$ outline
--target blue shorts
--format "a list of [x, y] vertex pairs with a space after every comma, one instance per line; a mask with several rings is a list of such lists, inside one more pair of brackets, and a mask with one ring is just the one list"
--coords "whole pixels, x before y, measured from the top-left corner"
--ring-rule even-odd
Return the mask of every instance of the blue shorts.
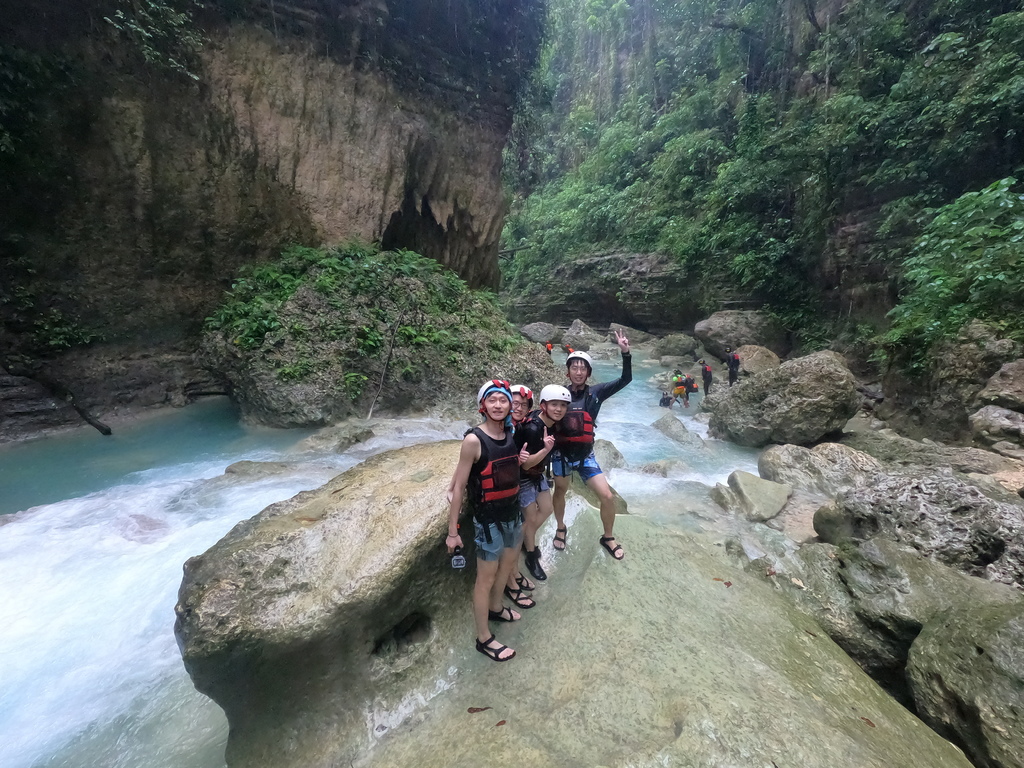
[[522, 542], [522, 517], [520, 513], [513, 521], [501, 523], [491, 523], [486, 526], [490, 531], [491, 542], [487, 541], [484, 525], [474, 519], [475, 542], [477, 550], [477, 558], [486, 561], [494, 561], [498, 560], [503, 549], [518, 549]]
[[551, 465], [553, 474], [557, 477], [567, 477], [574, 471], [578, 473], [581, 479], [585, 482], [598, 475], [603, 474], [592, 451], [582, 460], [575, 462], [565, 462], [559, 450], [551, 453]]
[[542, 475], [536, 478], [521, 479], [519, 493], [519, 500], [521, 508], [525, 509], [537, 501], [539, 493], [550, 491], [550, 487], [545, 476]]

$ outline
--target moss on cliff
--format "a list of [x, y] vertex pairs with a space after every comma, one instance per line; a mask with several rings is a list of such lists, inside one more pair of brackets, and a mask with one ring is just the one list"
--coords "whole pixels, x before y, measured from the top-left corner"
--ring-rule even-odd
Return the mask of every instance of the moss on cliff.
[[527, 344], [502, 316], [492, 294], [469, 290], [464, 282], [432, 260], [407, 251], [381, 251], [375, 247], [351, 245], [332, 249], [290, 248], [275, 263], [244, 269], [217, 313], [208, 320], [205, 355], [210, 366], [224, 372], [234, 386], [236, 396], [250, 420], [285, 426], [329, 423], [354, 414], [365, 414], [380, 388], [378, 408], [394, 412], [422, 410], [441, 403], [468, 401], [480, 380], [495, 376], [514, 378], [533, 386], [554, 378], [556, 373], [539, 346]]

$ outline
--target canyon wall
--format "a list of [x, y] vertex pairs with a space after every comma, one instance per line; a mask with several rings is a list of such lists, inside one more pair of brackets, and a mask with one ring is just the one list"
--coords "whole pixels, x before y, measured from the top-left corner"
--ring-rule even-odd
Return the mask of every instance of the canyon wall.
[[[0, 355], [12, 371], [47, 378], [77, 390], [79, 403], [104, 409], [118, 403], [152, 404], [174, 400], [197, 374], [187, 363], [202, 324], [242, 265], [271, 258], [287, 243], [317, 244], [359, 239], [417, 251], [452, 268], [473, 287], [498, 287], [497, 244], [506, 207], [500, 181], [501, 157], [521, 82], [535, 59], [542, 21], [541, 2], [431, 2], [427, 0], [296, 0], [290, 4], [207, 2], [197, 22], [206, 38], [190, 79], [146, 64], [105, 20], [118, 5], [77, 0], [14, 0], [0, 35], [0, 46], [60, 64], [59, 87], [48, 91], [33, 167], [45, 170], [21, 184], [11, 179], [0, 190], [0, 262], [9, 281], [4, 303]], [[109, 373], [142, 354], [148, 361], [145, 374], [121, 376], [112, 387]], [[69, 355], [65, 349], [83, 338], [93, 342]]]

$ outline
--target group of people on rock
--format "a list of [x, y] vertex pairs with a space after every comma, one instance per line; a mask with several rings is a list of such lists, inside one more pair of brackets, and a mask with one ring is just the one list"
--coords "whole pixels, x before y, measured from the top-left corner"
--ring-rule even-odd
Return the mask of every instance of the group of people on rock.
[[[521, 611], [535, 607], [536, 601], [530, 595], [537, 585], [518, 569], [519, 551], [525, 550], [525, 564], [533, 579], [546, 580], [536, 533], [552, 513], [557, 524], [552, 544], [557, 551], [566, 549], [568, 530], [565, 520], [566, 494], [573, 472], [599, 497], [603, 534], [598, 543], [616, 560], [623, 560], [625, 552], [614, 536], [615, 504], [613, 493], [594, 455], [594, 429], [602, 403], [632, 381], [630, 345], [624, 333], [616, 330], [616, 342], [622, 354], [622, 373], [615, 381], [587, 385], [593, 370], [591, 357], [583, 351], [571, 351], [566, 359], [568, 386], [549, 384], [540, 391], [538, 409], [534, 409], [534, 393], [527, 387], [496, 379], [483, 384], [476, 396], [484, 422], [466, 433], [449, 491], [448, 550], [451, 554], [464, 545], [458, 526], [464, 499], [472, 513], [477, 571], [472, 600], [476, 632], [476, 649], [496, 662], [511, 660], [517, 652], [497, 640], [489, 622], [513, 622], [522, 619]], [[503, 603], [506, 596], [515, 607]]]
[[[659, 406], [670, 408], [682, 397], [683, 407], [690, 407], [689, 396], [698, 392], [699, 388], [690, 374], [685, 374], [677, 367], [671, 378], [672, 387], [671, 391], [662, 391]], [[725, 347], [726, 362], [729, 373], [729, 386], [731, 387], [738, 379], [740, 363], [740, 356], [730, 347]], [[701, 368], [703, 391], [705, 397], [709, 394], [713, 381], [713, 374], [711, 366], [702, 358], [698, 362]]]

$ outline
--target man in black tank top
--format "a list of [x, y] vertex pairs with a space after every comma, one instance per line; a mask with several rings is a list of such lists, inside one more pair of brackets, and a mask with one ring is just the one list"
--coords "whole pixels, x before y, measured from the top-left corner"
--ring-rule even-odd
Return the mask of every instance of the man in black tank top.
[[450, 553], [464, 545], [457, 526], [465, 497], [472, 511], [477, 555], [477, 572], [473, 595], [473, 610], [477, 637], [476, 649], [495, 661], [506, 661], [515, 656], [515, 651], [500, 643], [489, 629], [488, 621], [507, 622], [520, 620], [521, 613], [502, 605], [502, 589], [517, 561], [522, 542], [522, 519], [518, 500], [519, 480], [519, 451], [513, 439], [510, 415], [512, 396], [508, 382], [494, 379], [481, 387], [477, 397], [484, 420], [480, 426], [469, 431], [464, 438], [451, 487], [447, 547]]

